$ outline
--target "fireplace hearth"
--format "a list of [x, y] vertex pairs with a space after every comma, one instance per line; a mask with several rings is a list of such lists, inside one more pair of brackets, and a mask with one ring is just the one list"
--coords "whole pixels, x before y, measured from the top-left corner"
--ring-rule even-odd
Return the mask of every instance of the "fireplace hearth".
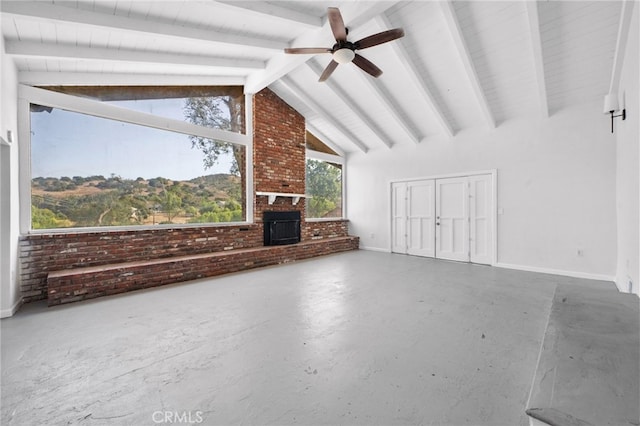
[[264, 246], [294, 244], [300, 242], [301, 238], [300, 223], [301, 218], [300, 211], [285, 211], [281, 212], [271, 211], [263, 212], [264, 236]]

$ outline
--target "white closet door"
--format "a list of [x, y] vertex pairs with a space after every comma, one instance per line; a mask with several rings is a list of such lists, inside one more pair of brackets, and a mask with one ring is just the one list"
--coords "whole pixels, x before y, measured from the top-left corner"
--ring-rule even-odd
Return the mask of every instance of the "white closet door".
[[462, 261], [469, 261], [469, 223], [468, 192], [468, 177], [437, 179], [435, 183], [436, 187], [436, 250], [435, 254], [437, 258]]
[[397, 183], [392, 183], [391, 197], [392, 209], [392, 252], [406, 254], [407, 252], [407, 233], [406, 229], [407, 217], [406, 201], [407, 193], [407, 182], [399, 182]]
[[422, 181], [407, 182], [407, 254], [430, 257], [435, 257], [435, 209], [434, 202], [435, 198], [434, 189], [435, 185], [434, 180], [426, 180]]
[[493, 246], [493, 228], [494, 224], [493, 213], [493, 200], [492, 175], [476, 175], [469, 177], [469, 204], [470, 226], [470, 261], [474, 263], [487, 264], [492, 264], [493, 256], [492, 250]]

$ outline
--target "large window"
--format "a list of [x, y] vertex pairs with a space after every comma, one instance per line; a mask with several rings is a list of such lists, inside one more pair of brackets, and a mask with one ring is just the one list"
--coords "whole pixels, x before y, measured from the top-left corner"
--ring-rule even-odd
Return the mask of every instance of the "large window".
[[[239, 106], [237, 96], [231, 101], [229, 96], [178, 96], [180, 91], [173, 88], [172, 98], [138, 99], [125, 99], [132, 94], [120, 87], [106, 99], [98, 99], [103, 106], [94, 109], [85, 98], [77, 104], [67, 95], [55, 95], [72, 106], [68, 109], [49, 105], [45, 102], [30, 102], [31, 191], [31, 229], [40, 229], [128, 226], [179, 225], [199, 223], [225, 223], [246, 221], [246, 144], [244, 135], [233, 137], [228, 133], [244, 133], [244, 122], [240, 117], [245, 105]], [[129, 108], [144, 114], [127, 113], [123, 108]], [[209, 129], [218, 129], [217, 137], [213, 138]], [[174, 120], [189, 123], [184, 126], [174, 124]], [[169, 118], [157, 120], [153, 117]]]
[[320, 153], [310, 154], [307, 150], [306, 171], [306, 193], [312, 197], [306, 200], [306, 217], [309, 219], [334, 219], [343, 217], [343, 168], [342, 159], [338, 157], [334, 158], [327, 158], [329, 155], [321, 155]]

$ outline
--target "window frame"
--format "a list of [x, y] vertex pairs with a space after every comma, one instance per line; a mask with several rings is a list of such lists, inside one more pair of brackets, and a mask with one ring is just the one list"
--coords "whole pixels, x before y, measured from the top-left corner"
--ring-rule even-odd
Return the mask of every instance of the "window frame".
[[[100, 232], [190, 227], [212, 227], [244, 225], [253, 223], [253, 164], [251, 160], [253, 151], [252, 104], [252, 96], [245, 94], [245, 133], [243, 134], [205, 127], [182, 121], [133, 110], [97, 101], [51, 91], [22, 84], [18, 85], [19, 158], [20, 232], [24, 234]], [[139, 225], [42, 229], [31, 229], [31, 126], [30, 103], [127, 123], [162, 130], [214, 139], [244, 146], [246, 151], [245, 172], [245, 220], [240, 222], [183, 224]]]
[[[342, 217], [324, 218], [310, 218], [305, 216], [305, 222], [325, 222], [346, 220], [347, 216], [346, 189], [346, 178], [347, 174], [346, 169], [346, 162], [344, 158], [340, 156], [321, 152], [313, 150], [307, 148], [305, 158], [305, 175], [306, 173], [306, 160], [310, 159], [314, 160], [328, 162], [342, 165], [341, 166], [342, 187], [341, 202]], [[312, 197], [314, 194], [307, 194]]]

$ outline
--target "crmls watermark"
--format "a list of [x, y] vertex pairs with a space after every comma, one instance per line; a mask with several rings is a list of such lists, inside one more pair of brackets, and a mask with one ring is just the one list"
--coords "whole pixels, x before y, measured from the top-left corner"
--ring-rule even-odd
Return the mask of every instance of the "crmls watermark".
[[152, 419], [155, 424], [199, 424], [203, 422], [203, 411], [197, 411], [194, 412], [190, 411], [156, 411], [152, 413]]

